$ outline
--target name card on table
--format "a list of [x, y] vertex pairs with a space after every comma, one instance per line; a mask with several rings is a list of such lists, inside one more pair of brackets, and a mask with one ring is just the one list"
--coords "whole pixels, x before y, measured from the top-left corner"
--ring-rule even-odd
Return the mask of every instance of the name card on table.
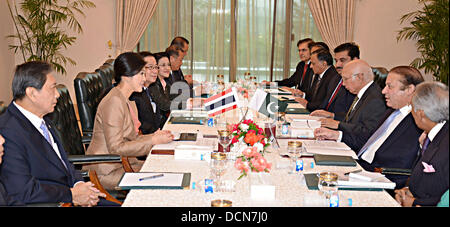
[[193, 145], [179, 145], [175, 148], [174, 155], [174, 159], [177, 160], [190, 160], [203, 161], [207, 161], [209, 162], [211, 158], [211, 153], [213, 152], [213, 148], [211, 147], [201, 147]]
[[250, 177], [250, 189], [251, 199], [256, 200], [275, 200], [275, 189], [276, 191], [275, 185], [272, 181], [272, 178], [270, 174], [260, 172], [262, 173], [251, 173], [247, 176]]

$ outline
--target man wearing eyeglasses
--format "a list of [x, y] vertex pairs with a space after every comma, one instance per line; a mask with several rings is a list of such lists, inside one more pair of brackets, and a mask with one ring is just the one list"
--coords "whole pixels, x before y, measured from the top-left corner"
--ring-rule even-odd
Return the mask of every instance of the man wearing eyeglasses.
[[374, 81], [374, 75], [370, 66], [364, 60], [353, 60], [344, 67], [342, 73], [343, 86], [351, 93], [356, 95], [354, 100], [343, 121], [337, 121], [330, 119], [324, 119], [328, 121], [333, 121], [333, 124], [328, 122], [326, 128], [322, 127], [315, 130], [315, 136], [317, 139], [342, 141], [355, 151], [359, 151], [373, 133], [387, 109], [385, 101], [380, 88]]

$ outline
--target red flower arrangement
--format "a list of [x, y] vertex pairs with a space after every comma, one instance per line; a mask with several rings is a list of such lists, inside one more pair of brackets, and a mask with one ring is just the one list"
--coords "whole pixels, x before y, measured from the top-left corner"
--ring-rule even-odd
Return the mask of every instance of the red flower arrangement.
[[263, 129], [261, 128], [257, 125], [251, 120], [244, 120], [242, 123], [238, 124], [230, 125], [228, 130], [232, 132], [233, 137], [232, 139], [231, 146], [232, 146], [242, 140], [244, 142], [249, 146], [254, 146], [255, 144], [258, 146], [262, 145], [259, 150], [266, 150], [264, 149], [270, 145], [270, 144], [267, 139]]
[[258, 126], [251, 120], [246, 120], [239, 124], [231, 125], [229, 129], [232, 133], [233, 137], [231, 144], [232, 146], [239, 142], [246, 143], [240, 150], [242, 151], [242, 155], [237, 157], [235, 164], [235, 168], [241, 171], [241, 176], [237, 179], [240, 179], [245, 176], [247, 176], [248, 171], [257, 172], [269, 172], [271, 168], [271, 164], [264, 158], [264, 154], [265, 150], [270, 144], [267, 139], [263, 129]]

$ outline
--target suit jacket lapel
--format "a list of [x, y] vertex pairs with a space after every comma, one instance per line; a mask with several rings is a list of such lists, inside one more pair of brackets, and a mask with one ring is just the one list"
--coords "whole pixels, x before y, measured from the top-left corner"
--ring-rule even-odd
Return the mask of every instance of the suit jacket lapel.
[[354, 108], [354, 109], [350, 114], [348, 120], [349, 123], [353, 117], [356, 116], [357, 116], [357, 114], [360, 110], [360, 108], [364, 105], [365, 101], [369, 95], [371, 93], [375, 83], [371, 83], [373, 84], [369, 86], [369, 87], [364, 93], [360, 100], [359, 100], [357, 104]]
[[448, 132], [448, 121], [442, 128], [433, 140], [429, 145], [427, 149], [425, 150], [423, 155], [422, 157], [422, 161], [423, 161], [429, 164], [429, 163], [433, 158], [435, 154], [439, 151], [439, 145], [444, 138], [447, 134], [446, 132]]
[[[408, 122], [411, 122], [412, 115], [413, 114], [409, 113], [392, 132], [384, 142], [381, 146], [380, 148], [383, 147], [390, 147], [390, 143], [391, 144], [398, 141], [398, 137], [402, 136], [403, 135], [405, 130], [408, 129]], [[414, 125], [414, 121], [412, 118], [412, 122]], [[410, 141], [412, 143], [417, 141]], [[384, 121], [380, 123], [384, 123]], [[379, 128], [378, 126], [377, 129]]]
[[[11, 103], [10, 108], [12, 114], [18, 118], [22, 124], [23, 128], [25, 129], [25, 133], [28, 133], [28, 137], [33, 145], [35, 145], [41, 155], [42, 155], [51, 163], [60, 170], [68, 174], [67, 170], [61, 162], [59, 158], [53, 148], [36, 128], [32, 124], [15, 106], [15, 105]], [[57, 143], [60, 150], [61, 156], [64, 150], [59, 144], [61, 144], [57, 138], [56, 134], [53, 130], [49, 128], [51, 131], [53, 137]]]

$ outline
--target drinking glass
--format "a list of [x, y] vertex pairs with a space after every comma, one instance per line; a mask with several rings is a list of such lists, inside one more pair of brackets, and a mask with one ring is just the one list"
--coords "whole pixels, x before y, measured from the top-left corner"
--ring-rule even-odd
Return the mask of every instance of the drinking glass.
[[330, 198], [330, 196], [338, 191], [338, 176], [336, 173], [328, 172], [322, 172], [318, 174], [319, 181], [318, 182], [318, 187], [320, 192], [324, 193], [328, 201]]
[[227, 156], [225, 153], [217, 152], [212, 152], [211, 155], [210, 168], [211, 174], [214, 178], [217, 191], [221, 190], [217, 187], [221, 185], [221, 181], [220, 177], [224, 174], [227, 168]]
[[290, 158], [293, 162], [293, 167], [289, 174], [295, 174], [297, 173], [296, 169], [296, 165], [297, 161], [301, 154], [302, 143], [299, 141], [288, 141], [288, 154]]
[[232, 139], [231, 132], [225, 129], [222, 129], [218, 130], [218, 139], [219, 143], [223, 148], [223, 152], [226, 152], [228, 147], [231, 143]]

